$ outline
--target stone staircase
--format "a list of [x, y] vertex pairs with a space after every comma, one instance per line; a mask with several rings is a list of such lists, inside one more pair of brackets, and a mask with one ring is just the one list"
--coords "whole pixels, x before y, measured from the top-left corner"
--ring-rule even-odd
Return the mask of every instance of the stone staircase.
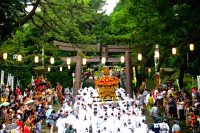
[[154, 122], [153, 119], [150, 115], [149, 111], [146, 109], [144, 110], [144, 114], [146, 117], [146, 124], [148, 125], [149, 129]]
[[181, 121], [180, 120], [181, 132], [182, 133], [191, 133], [193, 132], [189, 129], [190, 128], [185, 125], [185, 120]]
[[[150, 115], [149, 111], [145, 109], [144, 112], [145, 117], [146, 115], [146, 124], [148, 125], [149, 129], [154, 122], [151, 116]], [[181, 133], [192, 133], [192, 131], [188, 128], [190, 127], [185, 126], [185, 120], [181, 120], [180, 123], [181, 129]], [[172, 119], [169, 123], [170, 129], [170, 131], [173, 124], [173, 120]]]

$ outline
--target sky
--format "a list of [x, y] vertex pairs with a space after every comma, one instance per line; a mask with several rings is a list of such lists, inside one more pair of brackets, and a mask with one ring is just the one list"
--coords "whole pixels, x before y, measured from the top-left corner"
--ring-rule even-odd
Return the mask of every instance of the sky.
[[103, 6], [103, 11], [104, 9], [106, 11], [106, 15], [107, 13], [108, 15], [113, 12], [114, 9], [119, 0], [106, 0], [106, 3], [104, 7]]

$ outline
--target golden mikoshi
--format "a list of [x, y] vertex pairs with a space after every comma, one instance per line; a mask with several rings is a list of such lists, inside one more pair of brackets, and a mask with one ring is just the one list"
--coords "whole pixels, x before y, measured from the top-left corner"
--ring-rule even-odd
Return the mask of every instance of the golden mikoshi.
[[116, 101], [116, 91], [118, 87], [119, 79], [117, 77], [113, 77], [109, 76], [109, 74], [110, 70], [108, 68], [104, 68], [104, 75], [99, 79], [95, 79], [95, 88], [97, 91], [99, 95], [99, 99], [100, 97], [103, 101], [108, 100], [112, 100]]

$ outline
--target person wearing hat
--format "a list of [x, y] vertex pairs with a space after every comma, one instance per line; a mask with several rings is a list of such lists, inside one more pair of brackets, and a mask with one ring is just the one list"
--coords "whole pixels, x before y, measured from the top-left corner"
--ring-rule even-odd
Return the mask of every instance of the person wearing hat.
[[173, 125], [172, 128], [172, 133], [180, 133], [181, 129], [180, 124], [179, 126], [178, 121], [175, 120]]

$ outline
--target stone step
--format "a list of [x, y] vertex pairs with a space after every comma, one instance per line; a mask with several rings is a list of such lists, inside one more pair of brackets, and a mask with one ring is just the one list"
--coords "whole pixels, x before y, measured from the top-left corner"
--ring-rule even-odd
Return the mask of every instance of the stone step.
[[[148, 126], [149, 127], [154, 123], [153, 119], [150, 115], [149, 111], [145, 109], [144, 110], [144, 114], [146, 117], [146, 123]], [[181, 131], [181, 133], [192, 133], [192, 132], [189, 127], [185, 126], [185, 120], [181, 120], [183, 121], [180, 121]], [[170, 122], [170, 126], [169, 124], [170, 128], [171, 129], [173, 122]]]

